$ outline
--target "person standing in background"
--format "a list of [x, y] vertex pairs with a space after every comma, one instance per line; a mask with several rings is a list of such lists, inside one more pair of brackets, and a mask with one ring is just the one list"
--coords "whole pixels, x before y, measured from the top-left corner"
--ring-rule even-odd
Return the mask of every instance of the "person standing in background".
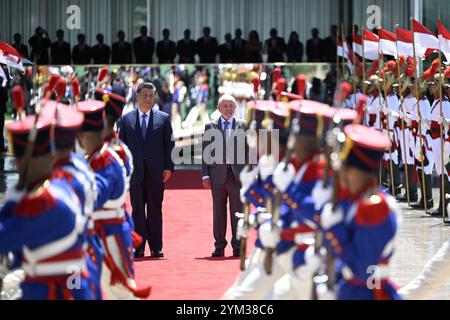
[[[242, 212], [242, 203], [240, 199], [240, 193], [241, 185], [239, 177], [242, 170], [247, 160], [247, 150], [238, 150], [240, 144], [235, 141], [237, 130], [241, 130], [245, 133], [245, 122], [235, 118], [235, 112], [238, 104], [233, 96], [225, 95], [219, 99], [218, 106], [221, 116], [219, 119], [210, 123], [205, 126], [205, 135], [211, 134], [215, 136], [210, 130], [216, 130], [222, 134], [224, 148], [222, 149], [223, 159], [219, 159], [217, 163], [212, 160], [212, 155], [207, 154], [206, 150], [209, 144], [204, 137], [202, 149], [203, 151], [202, 172], [203, 188], [211, 190], [213, 202], [213, 231], [215, 242], [215, 249], [211, 257], [223, 257], [225, 253], [225, 249], [227, 245], [226, 237], [227, 223], [227, 203], [229, 200], [230, 206], [230, 215], [232, 234], [231, 244], [233, 249], [233, 257], [239, 257], [240, 253], [240, 243], [237, 238], [236, 233], [238, 220], [235, 213]], [[246, 148], [245, 142], [243, 147]]]
[[173, 132], [169, 115], [154, 109], [157, 93], [155, 86], [149, 82], [145, 82], [138, 87], [136, 96], [138, 107], [137, 109], [123, 116], [120, 122], [119, 137], [129, 148], [133, 156], [134, 172], [131, 178], [130, 191], [133, 218], [136, 231], [143, 239], [142, 243], [136, 250], [135, 258], [144, 257], [146, 241], [150, 245], [151, 257], [160, 258], [164, 257], [163, 248], [163, 223], [162, 208], [165, 186], [171, 177], [174, 170], [174, 164], [171, 157], [174, 144], [172, 137]]
[[153, 56], [155, 48], [155, 40], [148, 36], [148, 29], [146, 26], [142, 26], [140, 30], [141, 36], [134, 39], [133, 43], [133, 47], [135, 58], [137, 64], [153, 64]]

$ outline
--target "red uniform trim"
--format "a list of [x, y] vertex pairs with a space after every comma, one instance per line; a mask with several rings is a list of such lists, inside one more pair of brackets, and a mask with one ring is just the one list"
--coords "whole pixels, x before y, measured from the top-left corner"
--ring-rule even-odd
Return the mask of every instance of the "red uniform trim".
[[390, 209], [387, 203], [384, 195], [379, 192], [376, 196], [382, 201], [375, 203], [370, 199], [362, 201], [359, 205], [355, 217], [355, 221], [358, 225], [365, 226], [374, 226], [380, 224], [385, 221], [388, 216], [390, 212]]

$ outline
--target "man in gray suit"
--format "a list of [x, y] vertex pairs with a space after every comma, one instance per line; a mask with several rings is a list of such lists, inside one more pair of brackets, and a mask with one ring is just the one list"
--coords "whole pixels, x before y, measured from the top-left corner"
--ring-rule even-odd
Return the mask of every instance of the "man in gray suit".
[[237, 104], [233, 96], [225, 95], [220, 98], [218, 105], [218, 109], [222, 116], [217, 120], [206, 125], [203, 143], [203, 159], [202, 170], [203, 188], [212, 190], [213, 206], [213, 230], [215, 241], [215, 250], [212, 254], [212, 257], [223, 257], [225, 248], [227, 245], [226, 237], [227, 221], [227, 200], [229, 200], [230, 208], [230, 215], [232, 234], [231, 244], [233, 249], [233, 257], [239, 257], [240, 243], [236, 237], [237, 225], [238, 220], [234, 213], [238, 212], [242, 212], [242, 204], [240, 198], [240, 192], [241, 184], [239, 179], [240, 173], [247, 161], [248, 154], [245, 139], [245, 122], [237, 119], [234, 116]]

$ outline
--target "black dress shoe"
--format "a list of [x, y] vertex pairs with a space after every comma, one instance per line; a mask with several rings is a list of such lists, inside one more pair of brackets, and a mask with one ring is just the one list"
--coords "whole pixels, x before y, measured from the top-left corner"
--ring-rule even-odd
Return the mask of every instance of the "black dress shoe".
[[240, 250], [233, 250], [233, 257], [237, 258], [240, 257]]
[[[423, 201], [420, 201], [420, 202], [412, 204], [411, 207], [414, 209], [420, 210], [424, 210], [425, 209]], [[433, 208], [434, 204], [433, 200], [429, 201], [428, 199], [427, 201], [427, 210], [431, 210]]]
[[142, 258], [146, 257], [145, 256], [145, 255], [144, 251], [136, 251], [135, 254], [135, 259]]
[[224, 250], [222, 249], [216, 249], [212, 254], [211, 256], [214, 257], [224, 257], [225, 253], [224, 255]]
[[155, 250], [157, 251], [152, 250], [151, 253], [151, 257], [158, 258], [163, 258], [164, 256], [164, 254], [162, 250]]
[[437, 209], [429, 213], [430, 216], [437, 217], [442, 217], [442, 209], [440, 208]]

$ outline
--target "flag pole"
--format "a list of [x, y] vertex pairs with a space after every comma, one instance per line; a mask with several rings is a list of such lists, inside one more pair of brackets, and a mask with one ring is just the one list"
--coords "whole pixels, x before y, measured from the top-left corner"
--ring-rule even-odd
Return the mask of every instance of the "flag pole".
[[[354, 68], [353, 75], [353, 83], [354, 95], [354, 99], [355, 109], [357, 105], [357, 94], [356, 96], [357, 88], [357, 75], [356, 58], [355, 53], [352, 46], [352, 63]], [[353, 23], [352, 25], [352, 37], [353, 37], [355, 31], [355, 27]], [[364, 112], [364, 116], [363, 121], [365, 121], [365, 109]], [[352, 43], [353, 43], [353, 39], [352, 38]]]
[[[409, 171], [407, 157], [406, 146], [405, 127], [405, 123], [404, 119], [401, 119], [401, 125], [403, 145], [403, 154], [405, 170], [406, 191], [408, 207], [411, 207], [410, 199], [409, 178], [409, 174], [408, 176]], [[404, 103], [403, 90], [402, 84], [400, 78], [401, 69], [399, 52], [398, 51], [398, 43], [396, 38], [396, 40], [397, 60], [396, 58], [398, 72], [397, 79], [399, 87], [400, 103], [400, 109], [404, 116], [406, 115], [404, 107]], [[396, 27], [398, 26], [397, 24]]]
[[[441, 196], [442, 206], [442, 216], [444, 225], [446, 221], [445, 218], [445, 210], [446, 212], [445, 203], [445, 186], [444, 179], [446, 179], [445, 175], [444, 154], [444, 126], [442, 122], [444, 118], [442, 101], [443, 97], [442, 88], [443, 84], [442, 63], [442, 54], [440, 40], [439, 43], [439, 81], [438, 86], [439, 84], [440, 110], [440, 115], [441, 119], [440, 123], [441, 152], [440, 156], [441, 158], [441, 166], [442, 170], [441, 181], [441, 188], [442, 192]], [[438, 22], [440, 19], [440, 9], [438, 6]]]
[[420, 107], [418, 83], [418, 63], [416, 63], [415, 35], [414, 32], [413, 25], [411, 25], [413, 33], [413, 58], [415, 62], [416, 67], [415, 86], [415, 90], [416, 100], [419, 118], [419, 138], [420, 150], [421, 172], [422, 184], [423, 190], [422, 190], [425, 212], [426, 216], [428, 213], [426, 194], [425, 190], [426, 190], [425, 180], [424, 165], [423, 143], [422, 128], [422, 113]]

